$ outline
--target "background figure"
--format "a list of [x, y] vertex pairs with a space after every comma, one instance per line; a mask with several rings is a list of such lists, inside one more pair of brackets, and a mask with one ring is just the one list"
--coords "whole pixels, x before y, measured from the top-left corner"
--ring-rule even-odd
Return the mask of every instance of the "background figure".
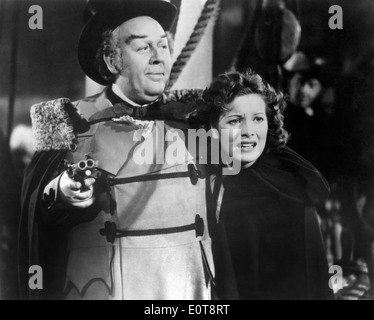
[[331, 184], [332, 171], [331, 171], [334, 166], [334, 152], [333, 141], [334, 130], [333, 119], [334, 111], [332, 107], [323, 100], [326, 87], [327, 89], [326, 77], [323, 72], [325, 61], [321, 58], [313, 60], [309, 58], [302, 52], [296, 52], [284, 66], [285, 86], [289, 99], [285, 115], [285, 127], [289, 132], [291, 137], [289, 142], [289, 146], [317, 167], [327, 178]]
[[32, 125], [20, 124], [15, 126], [11, 134], [9, 143], [10, 151], [12, 157], [12, 161], [19, 176], [23, 178], [23, 172], [26, 166], [29, 164], [34, 153], [33, 146], [33, 138]]
[[20, 211], [20, 198], [23, 173], [33, 154], [32, 143], [32, 133], [31, 126], [27, 125], [18, 125], [13, 129], [8, 146], [4, 137], [0, 131], [0, 299], [16, 299], [19, 297], [18, 290], [17, 265], [16, 253], [17, 251], [17, 240]]
[[284, 88], [288, 95], [288, 104], [285, 113], [285, 127], [289, 132], [291, 137], [288, 145], [318, 168], [327, 179], [331, 187], [331, 194], [326, 203], [322, 203], [318, 208], [321, 225], [328, 252], [329, 263], [331, 264], [342, 258], [341, 240], [340, 236], [342, 227], [340, 195], [338, 195], [337, 178], [339, 159], [337, 152], [337, 147], [341, 137], [337, 138], [337, 127], [334, 100], [334, 91], [330, 86], [328, 79], [326, 61], [321, 58], [312, 59], [303, 52], [296, 52], [284, 65]]

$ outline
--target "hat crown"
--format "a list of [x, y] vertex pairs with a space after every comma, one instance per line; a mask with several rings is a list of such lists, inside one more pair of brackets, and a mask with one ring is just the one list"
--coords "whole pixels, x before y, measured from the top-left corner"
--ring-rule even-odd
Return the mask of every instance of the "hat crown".
[[169, 31], [172, 27], [176, 19], [178, 10], [174, 5], [169, 2], [162, 0], [90, 0], [87, 4], [84, 15], [85, 26], [80, 37], [78, 49], [78, 57], [82, 68], [86, 75], [100, 84], [105, 85], [111, 84], [98, 72], [95, 62], [97, 53], [102, 41], [102, 35], [107, 30], [113, 30], [128, 20], [141, 16], [149, 16], [158, 22], [165, 31]]

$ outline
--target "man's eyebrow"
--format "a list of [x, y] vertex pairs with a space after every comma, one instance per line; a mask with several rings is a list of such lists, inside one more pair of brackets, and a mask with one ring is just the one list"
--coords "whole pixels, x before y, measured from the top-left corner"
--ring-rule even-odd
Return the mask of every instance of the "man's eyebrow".
[[[145, 39], [149, 36], [145, 35], [137, 35], [133, 34], [131, 35], [125, 39], [125, 42], [128, 46], [133, 40], [138, 39]], [[162, 35], [160, 39], [168, 38], [167, 37], [165, 33], [164, 35]]]
[[125, 42], [128, 46], [133, 40], [138, 39], [144, 39], [148, 37], [145, 35], [133, 35], [135, 34], [131, 35], [125, 39]]

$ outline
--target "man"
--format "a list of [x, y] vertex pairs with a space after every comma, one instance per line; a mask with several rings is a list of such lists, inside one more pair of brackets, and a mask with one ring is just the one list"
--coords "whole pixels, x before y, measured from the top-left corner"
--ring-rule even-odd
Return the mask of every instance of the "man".
[[[171, 58], [166, 31], [171, 29], [176, 13], [175, 7], [166, 1], [113, 0], [102, 2], [98, 1], [97, 13], [90, 18], [81, 35], [78, 51], [82, 69], [93, 80], [108, 87], [103, 93], [77, 102], [73, 106], [66, 98], [33, 106], [32, 113], [35, 133], [37, 152], [26, 174], [23, 189], [23, 221], [20, 230], [28, 230], [29, 259], [20, 265], [38, 264], [43, 268], [44, 288], [35, 292], [39, 298], [84, 299], [210, 299], [210, 285], [213, 274], [210, 239], [207, 226], [207, 211], [205, 193], [204, 171], [186, 149], [182, 130], [186, 129], [186, 106], [175, 101], [164, 105], [162, 97], [171, 69]], [[74, 164], [86, 159], [91, 161], [91, 167], [83, 168], [88, 162], [82, 162], [84, 175], [74, 179]], [[174, 147], [179, 151], [176, 159], [170, 154]], [[27, 278], [24, 271], [20, 285], [25, 285]], [[23, 250], [27, 245], [23, 236], [20, 245]], [[93, 176], [95, 163], [99, 169]]]
[[297, 52], [285, 65], [285, 74], [288, 81], [287, 89], [289, 96], [289, 102], [285, 114], [285, 126], [291, 135], [289, 146], [299, 153], [318, 168], [323, 174], [329, 178], [331, 167], [330, 156], [333, 156], [332, 145], [329, 139], [333, 135], [332, 118], [333, 115], [327, 112], [326, 103], [321, 102], [326, 83], [325, 68], [323, 59], [316, 59], [312, 62], [303, 52]]

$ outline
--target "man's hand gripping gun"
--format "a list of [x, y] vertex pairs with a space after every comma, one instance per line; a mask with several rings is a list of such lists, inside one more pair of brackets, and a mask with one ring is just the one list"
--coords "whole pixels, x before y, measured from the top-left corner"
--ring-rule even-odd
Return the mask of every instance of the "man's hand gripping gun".
[[86, 189], [84, 180], [89, 177], [92, 177], [98, 170], [98, 161], [95, 161], [90, 155], [86, 155], [86, 159], [77, 162], [72, 164], [68, 162], [66, 162], [67, 172], [68, 175], [72, 180], [77, 181], [81, 183], [83, 189]]

